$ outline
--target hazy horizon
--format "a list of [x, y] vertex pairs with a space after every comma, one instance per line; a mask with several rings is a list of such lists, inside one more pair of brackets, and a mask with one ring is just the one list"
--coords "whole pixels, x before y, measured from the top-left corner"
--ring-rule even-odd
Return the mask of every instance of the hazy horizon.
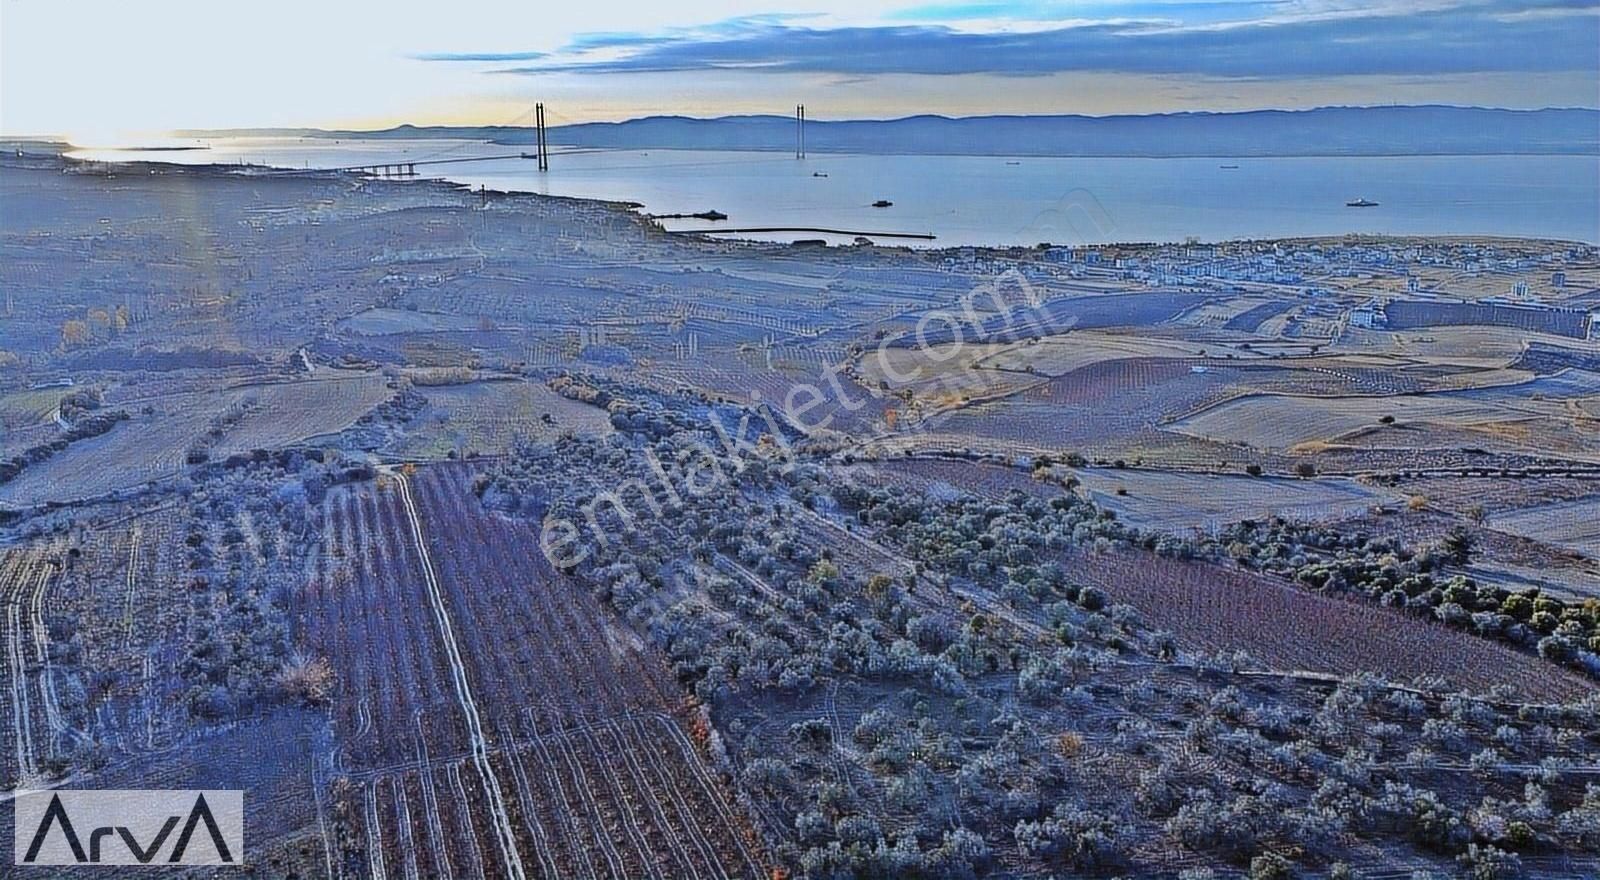
[[889, 119], [915, 115], [1118, 115], [1396, 104], [1485, 106], [1511, 109], [1600, 108], [1600, 13], [1585, 0], [1431, 0], [1423, 4], [1299, 2], [1287, 0], [1097, 0], [1069, 3], [1022, 0], [950, 4], [825, 0], [781, 8], [708, 0], [663, 7], [613, 3], [554, 9], [503, 8], [490, 2], [459, 3], [446, 14], [414, 1], [391, 6], [385, 15], [292, 0], [272, 5], [241, 30], [198, 3], [181, 3], [156, 16], [130, 6], [94, 10], [95, 28], [81, 28], [82, 9], [61, 4], [6, 3], [0, 45], [0, 132], [106, 144], [178, 130], [294, 127], [371, 130], [397, 126], [526, 124], [533, 102], [543, 101], [550, 126], [666, 115], [702, 117], [782, 113], [803, 101], [814, 119]]
[[[1139, 113], [1010, 113], [950, 114], [934, 112], [912, 112], [899, 115], [831, 117], [813, 113], [808, 106], [807, 123], [848, 122], [897, 122], [919, 119], [961, 120], [999, 118], [1043, 119], [1061, 118], [1111, 119], [1209, 115], [1216, 116], [1239, 116], [1268, 113], [1305, 113], [1322, 110], [1370, 110], [1408, 108], [1434, 108], [1535, 113], [1543, 111], [1583, 111], [1600, 113], [1600, 108], [1575, 105], [1554, 105], [1535, 107], [1508, 107], [1477, 104], [1332, 104], [1307, 107], [1264, 107], [1221, 110], [1180, 110]], [[179, 135], [189, 132], [240, 132], [281, 130], [382, 132], [408, 128], [536, 128], [532, 123], [436, 123], [398, 122], [387, 126], [368, 128], [349, 128], [310, 126], [294, 126], [176, 129], [167, 133]], [[716, 121], [746, 119], [792, 120], [793, 116], [782, 112], [703, 115], [684, 113], [663, 112], [614, 119], [592, 120], [547, 126], [551, 129], [590, 124], [619, 124], [657, 119], [680, 119], [696, 121]]]
[[[808, 108], [807, 123], [900, 123], [919, 120], [963, 121], [989, 119], [1000, 120], [1054, 120], [1077, 119], [1100, 120], [1182, 118], [1187, 117], [1236, 117], [1271, 114], [1306, 114], [1322, 111], [1432, 109], [1505, 112], [1531, 114], [1546, 112], [1584, 112], [1600, 114], [1600, 108], [1561, 105], [1524, 108], [1503, 107], [1474, 104], [1338, 104], [1299, 108], [1264, 107], [1223, 110], [1184, 110], [1142, 113], [1005, 113], [955, 115], [931, 112], [916, 112], [892, 116], [836, 117], [819, 115]], [[367, 127], [313, 126], [243, 126], [220, 128], [183, 128], [153, 133], [121, 143], [86, 143], [56, 132], [0, 132], [13, 139], [64, 142], [79, 148], [106, 149], [161, 146], [164, 140], [179, 146], [184, 140], [307, 132], [327, 134], [380, 134], [410, 129], [429, 130], [512, 129], [534, 131], [533, 123], [521, 120], [510, 123], [435, 123], [404, 121]], [[553, 130], [593, 125], [622, 125], [655, 121], [725, 122], [747, 120], [792, 121], [792, 115], [781, 112], [708, 115], [664, 112], [609, 120], [572, 121], [548, 126]]]

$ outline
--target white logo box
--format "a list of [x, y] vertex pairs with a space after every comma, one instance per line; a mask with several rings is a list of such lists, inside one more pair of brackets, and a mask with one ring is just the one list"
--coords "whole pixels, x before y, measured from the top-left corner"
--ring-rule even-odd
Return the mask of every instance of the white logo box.
[[244, 848], [243, 790], [21, 790], [12, 801], [15, 819], [13, 864], [21, 866], [173, 866], [242, 864]]

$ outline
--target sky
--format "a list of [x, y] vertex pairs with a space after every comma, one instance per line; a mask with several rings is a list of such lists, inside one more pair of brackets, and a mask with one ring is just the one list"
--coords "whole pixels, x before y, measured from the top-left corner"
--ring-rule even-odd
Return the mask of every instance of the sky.
[[811, 118], [888, 118], [915, 114], [1052, 113], [1106, 114], [1413, 103], [1514, 107], [1600, 106], [1600, 0], [957, 0], [790, 0], [781, 8], [743, 0], [453, 2], [262, 0], [248, 4], [169, 0], [131, 3], [108, 0], [0, 0], [0, 133], [62, 135], [84, 145], [124, 144], [178, 129], [283, 126], [374, 128], [400, 124], [528, 124], [534, 101], [546, 102], [548, 125], [662, 114], [788, 113], [803, 101]]

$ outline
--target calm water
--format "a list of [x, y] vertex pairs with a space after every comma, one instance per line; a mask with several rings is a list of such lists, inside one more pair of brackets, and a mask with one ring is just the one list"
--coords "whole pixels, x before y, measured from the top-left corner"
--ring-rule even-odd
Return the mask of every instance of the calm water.
[[[532, 161], [520, 159], [423, 167], [418, 171], [474, 186], [644, 203], [649, 213], [689, 213], [714, 209], [730, 215], [728, 222], [666, 221], [669, 229], [811, 225], [872, 232], [934, 233], [937, 245], [1065, 243], [1206, 240], [1352, 233], [1512, 235], [1600, 242], [1600, 158], [1588, 156], [1399, 157], [1226, 159], [1024, 158], [933, 156], [818, 155], [802, 160], [778, 153], [653, 150], [553, 155], [550, 172], [540, 175]], [[236, 138], [209, 140], [210, 150], [174, 151], [85, 150], [74, 155], [105, 160], [137, 158], [188, 163], [240, 161], [291, 168], [314, 168], [518, 153], [523, 148], [464, 141], [374, 141]], [[1381, 203], [1375, 208], [1349, 208], [1344, 202], [1360, 197]], [[877, 199], [891, 200], [893, 207], [871, 208]]]

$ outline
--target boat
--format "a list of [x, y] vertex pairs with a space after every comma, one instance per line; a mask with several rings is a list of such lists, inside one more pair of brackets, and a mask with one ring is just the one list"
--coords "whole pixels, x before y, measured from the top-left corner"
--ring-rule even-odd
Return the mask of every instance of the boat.
[[1357, 198], [1346, 203], [1346, 207], [1371, 207], [1378, 206], [1378, 202], [1365, 199], [1366, 198]]
[[872, 203], [872, 207], [879, 208], [883, 208], [893, 206], [892, 201], [881, 199]]
[[826, 178], [829, 176], [826, 172], [816, 171], [812, 173], [812, 177], [817, 178]]
[[1007, 161], [1005, 164], [1009, 166], [1015, 166], [1020, 165], [1020, 161]]
[[1237, 170], [1240, 166], [1236, 164], [1224, 164], [1219, 166], [1220, 169], [1225, 170]]
[[[653, 219], [695, 219], [713, 221], [719, 221], [728, 219], [728, 215], [714, 209], [691, 213], [678, 213], [654, 215], [648, 215]], [[640, 207], [644, 207], [635, 203], [628, 203]]]

